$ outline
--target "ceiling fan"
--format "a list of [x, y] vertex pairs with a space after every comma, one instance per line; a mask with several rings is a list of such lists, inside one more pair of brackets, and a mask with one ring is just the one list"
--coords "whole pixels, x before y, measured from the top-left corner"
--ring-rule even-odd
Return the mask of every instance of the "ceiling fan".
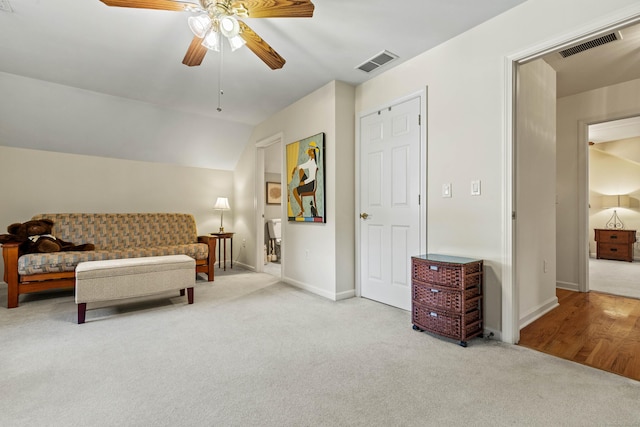
[[178, 11], [200, 12], [199, 16], [189, 16], [188, 23], [194, 35], [193, 39], [182, 62], [188, 66], [196, 66], [202, 63], [207, 50], [221, 51], [223, 39], [227, 39], [232, 51], [246, 44], [248, 48], [272, 69], [279, 69], [283, 67], [286, 61], [267, 43], [246, 24], [237, 18], [306, 17], [313, 17], [314, 5], [310, 0], [197, 0], [198, 4], [189, 2], [168, 0], [99, 0], [108, 6], [163, 10]]

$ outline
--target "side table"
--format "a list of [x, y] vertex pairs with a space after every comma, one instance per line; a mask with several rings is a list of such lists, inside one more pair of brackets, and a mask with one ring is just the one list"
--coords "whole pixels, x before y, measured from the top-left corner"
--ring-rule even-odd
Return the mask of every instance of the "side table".
[[[226, 240], [229, 239], [230, 241], [230, 251], [231, 255], [230, 262], [230, 268], [234, 267], [233, 266], [233, 238], [234, 232], [217, 232], [213, 233], [210, 233], [210, 235], [217, 239], [219, 243], [223, 243], [218, 245], [218, 253], [219, 269], [221, 266], [221, 262], [224, 261], [222, 265], [225, 272], [226, 270], [226, 263], [227, 257]], [[224, 257], [223, 260], [220, 255], [221, 250], [221, 246], [225, 246], [224, 247], [223, 251]]]

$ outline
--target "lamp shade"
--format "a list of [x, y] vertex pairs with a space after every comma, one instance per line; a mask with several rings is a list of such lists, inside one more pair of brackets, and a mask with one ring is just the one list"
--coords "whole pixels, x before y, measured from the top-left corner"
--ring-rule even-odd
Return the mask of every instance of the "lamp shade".
[[211, 20], [207, 14], [203, 14], [198, 16], [188, 18], [188, 24], [191, 30], [197, 37], [201, 38], [205, 37], [206, 33], [211, 27]]
[[628, 195], [603, 195], [602, 198], [602, 207], [605, 208], [630, 207], [630, 199]]
[[214, 206], [214, 209], [225, 210], [229, 210], [230, 208], [228, 200], [228, 198], [222, 197], [218, 197]]
[[220, 19], [219, 23], [220, 27], [220, 31], [224, 36], [228, 38], [232, 38], [238, 35], [240, 31], [239, 23], [235, 17], [231, 16], [225, 16]]
[[208, 49], [219, 52], [220, 50], [220, 42], [221, 44], [220, 34], [216, 31], [211, 28], [204, 38], [201, 44]]
[[231, 47], [232, 52], [240, 48], [246, 44], [246, 42], [242, 37], [238, 36], [233, 36], [235, 37], [228, 38], [229, 43]]

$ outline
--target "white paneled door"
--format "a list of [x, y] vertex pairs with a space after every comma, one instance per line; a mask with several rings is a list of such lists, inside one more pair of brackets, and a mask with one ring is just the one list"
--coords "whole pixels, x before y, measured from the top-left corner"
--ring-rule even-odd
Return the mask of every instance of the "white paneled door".
[[419, 254], [420, 246], [420, 98], [415, 98], [366, 116], [360, 119], [360, 251], [360, 272], [361, 296], [407, 310], [411, 308], [411, 256]]

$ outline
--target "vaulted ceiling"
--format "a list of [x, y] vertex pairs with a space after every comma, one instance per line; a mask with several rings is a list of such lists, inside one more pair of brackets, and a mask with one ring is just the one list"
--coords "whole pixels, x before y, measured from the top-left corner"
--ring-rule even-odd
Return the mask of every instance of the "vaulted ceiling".
[[[211, 153], [228, 153], [226, 163], [231, 169], [240, 151], [237, 140], [247, 135], [249, 129], [290, 104], [335, 79], [357, 85], [525, 1], [521, 0], [406, 0], [399, 4], [385, 0], [315, 0], [314, 18], [245, 18], [245, 22], [288, 61], [281, 70], [272, 70], [246, 47], [233, 52], [209, 52], [200, 67], [186, 67], [181, 61], [193, 36], [187, 25], [187, 18], [194, 13], [105, 6], [100, 0], [0, 0], [0, 89], [4, 73], [129, 100], [175, 112], [192, 120], [211, 122], [218, 137], [205, 138]], [[544, 57], [557, 71], [559, 97], [640, 77], [640, 29], [633, 27], [621, 30], [622, 40], [598, 47], [564, 59], [556, 53]], [[168, 146], [149, 147], [123, 143], [116, 147], [117, 157], [170, 162], [175, 148]], [[113, 156], [102, 148], [67, 140], [63, 143], [50, 137], [47, 150]], [[385, 50], [399, 57], [369, 74], [355, 68]], [[3, 140], [0, 144], [42, 149], [27, 138], [18, 142]], [[181, 164], [218, 168], [202, 161], [182, 157]], [[217, 112], [219, 83], [223, 87], [222, 112]]]
[[[245, 22], [287, 61], [282, 70], [272, 71], [246, 47], [233, 52], [224, 52], [220, 74], [220, 54], [209, 52], [200, 67], [186, 67], [181, 61], [193, 37], [186, 20], [193, 13], [105, 6], [100, 0], [1, 0], [0, 5], [9, 5], [12, 11], [0, 11], [0, 72], [151, 104], [200, 117], [214, 119], [218, 127], [254, 126], [276, 112], [333, 80], [340, 80], [357, 85], [525, 1], [523, 0], [406, 0], [400, 3], [383, 0], [314, 0], [315, 10], [313, 18], [246, 18]], [[384, 49], [394, 53], [399, 58], [369, 74], [355, 68]], [[218, 85], [221, 77], [223, 91], [222, 112], [218, 112]], [[73, 152], [74, 146], [57, 147], [51, 140], [49, 150]], [[221, 141], [216, 151], [225, 150], [226, 141]], [[126, 159], [125, 145], [119, 148]]]

